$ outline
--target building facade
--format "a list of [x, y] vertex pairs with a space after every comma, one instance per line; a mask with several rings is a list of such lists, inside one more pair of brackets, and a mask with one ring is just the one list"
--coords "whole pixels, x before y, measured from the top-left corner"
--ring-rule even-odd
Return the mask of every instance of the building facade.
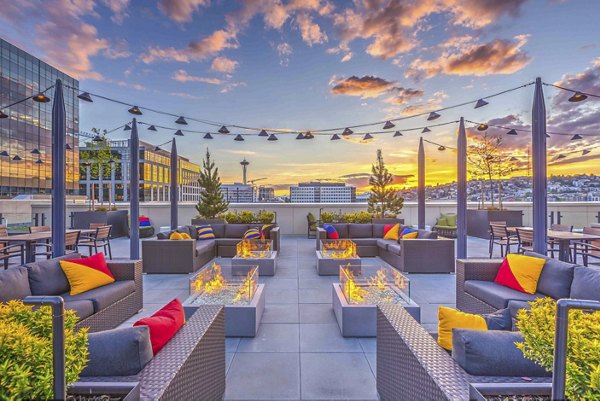
[[343, 203], [356, 202], [356, 188], [352, 186], [348, 186], [343, 183], [332, 183], [310, 182], [300, 183], [296, 186], [290, 186], [290, 203]]
[[[0, 156], [0, 185], [0, 198], [11, 198], [17, 195], [51, 194], [52, 142], [51, 134], [52, 120], [52, 101], [45, 103], [38, 103], [31, 99], [2, 110], [8, 117], [0, 119]], [[52, 86], [59, 77], [63, 81], [67, 131], [66, 168], [66, 188], [68, 194], [75, 194], [79, 191], [78, 144], [77, 133], [79, 129], [78, 81], [0, 38], [0, 107], [13, 103], [36, 94]], [[51, 88], [45, 93], [51, 100], [54, 92]]]
[[253, 186], [251, 185], [239, 183], [232, 184], [222, 184], [221, 189], [222, 193], [227, 201], [231, 203], [252, 203], [255, 199], [255, 195]]
[[261, 186], [260, 185], [257, 189], [257, 201], [260, 202], [271, 202], [275, 201], [275, 191], [273, 187]]
[[[93, 193], [94, 199], [99, 202], [109, 201], [126, 202], [130, 199], [131, 194], [129, 184], [130, 178], [130, 157], [129, 140], [108, 141], [106, 145], [109, 149], [112, 162], [106, 162], [103, 169], [98, 167], [98, 163], [94, 163], [94, 154], [100, 151], [101, 144], [95, 143], [90, 139], [81, 139], [80, 156], [80, 169], [79, 173], [81, 178], [79, 185], [80, 194], [85, 195], [90, 199]], [[170, 200], [170, 152], [162, 149], [156, 149], [155, 145], [140, 141], [139, 152], [139, 163], [140, 181], [139, 194], [141, 202], [162, 202]], [[198, 202], [201, 190], [198, 181], [201, 167], [182, 156], [178, 156], [178, 177], [179, 201]]]

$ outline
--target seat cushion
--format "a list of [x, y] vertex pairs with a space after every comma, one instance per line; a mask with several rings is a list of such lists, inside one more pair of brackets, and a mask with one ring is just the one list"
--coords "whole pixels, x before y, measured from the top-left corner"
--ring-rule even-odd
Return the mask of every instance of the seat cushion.
[[418, 232], [417, 237], [419, 239], [437, 239], [437, 233], [433, 231], [430, 231], [419, 229], [416, 231]]
[[84, 319], [94, 314], [94, 303], [90, 300], [72, 300], [74, 301], [65, 302], [65, 309], [69, 310], [73, 310], [80, 320]]
[[137, 327], [129, 327], [103, 331], [89, 334], [88, 338], [89, 362], [81, 374], [84, 377], [109, 376], [130, 376], [138, 374], [153, 357], [149, 330], [147, 326], [141, 326]]
[[539, 293], [531, 294], [523, 293], [490, 281], [468, 280], [464, 283], [465, 292], [486, 303], [497, 309], [501, 309], [506, 308], [510, 300], [532, 301], [545, 295]]
[[383, 238], [384, 234], [384, 228], [385, 224], [381, 224], [377, 223], [376, 224], [372, 224], [373, 237], [376, 238]]
[[224, 237], [227, 238], [234, 238], [242, 240], [241, 239], [243, 238], [244, 234], [248, 228], [248, 224], [226, 224], [225, 227], [225, 233]]
[[387, 251], [396, 255], [401, 255], [401, 245], [397, 243], [391, 243], [393, 244], [388, 244], [387, 249]]
[[218, 238], [215, 240], [217, 246], [236, 246], [241, 240], [242, 239], [232, 238]]
[[348, 232], [349, 238], [371, 238], [373, 235], [372, 224], [358, 224], [352, 223], [348, 225]]
[[157, 235], [157, 239], [161, 240], [165, 240], [169, 239], [170, 233], [171, 232], [159, 232]]
[[59, 295], [69, 291], [70, 287], [66, 276], [60, 266], [59, 260], [65, 260], [79, 258], [79, 254], [74, 253], [48, 260], [43, 260], [25, 265], [29, 269], [28, 273], [29, 283], [32, 295]]
[[66, 302], [82, 300], [91, 300], [94, 305], [94, 312], [96, 313], [129, 295], [135, 292], [135, 284], [133, 280], [128, 280], [124, 281], [117, 281], [111, 284], [102, 287], [96, 288], [86, 292], [71, 296], [68, 292], [61, 295]]
[[576, 265], [555, 259], [549, 258], [547, 256], [532, 252], [526, 252], [525, 255], [546, 259], [546, 261], [538, 282], [537, 291], [555, 299], [567, 298], [570, 296], [571, 286]]
[[492, 330], [486, 331], [463, 329], [454, 329], [452, 337], [452, 356], [467, 373], [478, 376], [500, 376], [523, 377], [548, 377], [552, 374], [532, 361], [524, 357], [522, 352], [516, 347], [515, 342], [523, 342], [523, 335], [517, 332]]
[[195, 245], [195, 249], [200, 253], [213, 250], [215, 246], [216, 240], [198, 240]]
[[333, 223], [335, 224], [331, 224], [336, 230], [338, 232], [339, 238], [349, 238], [349, 234], [348, 229], [349, 224], [345, 223]]
[[28, 270], [24, 267], [12, 267], [6, 270], [0, 270], [0, 302], [6, 302], [12, 300], [22, 300], [24, 297], [32, 295], [28, 278]]
[[574, 276], [571, 288], [570, 297], [574, 299], [583, 299], [600, 301], [600, 269], [580, 266], [574, 267]]
[[358, 246], [376, 246], [377, 244], [378, 239], [374, 238], [353, 238], [352, 241]]
[[378, 247], [384, 250], [388, 250], [388, 246], [390, 245], [394, 245], [394, 244], [398, 245], [397, 241], [388, 239], [387, 239], [380, 238], [376, 240], [376, 243]]
[[186, 226], [191, 238], [193, 239], [197, 239], [197, 231], [196, 226], [192, 225], [188, 225]]
[[224, 238], [225, 236], [225, 224], [211, 224], [211, 226], [213, 230], [213, 232], [216, 238]]
[[528, 311], [531, 307], [531, 303], [524, 301], [520, 301], [512, 300], [508, 302], [508, 308], [511, 318], [512, 319], [516, 319], [518, 311], [522, 309], [527, 309]]

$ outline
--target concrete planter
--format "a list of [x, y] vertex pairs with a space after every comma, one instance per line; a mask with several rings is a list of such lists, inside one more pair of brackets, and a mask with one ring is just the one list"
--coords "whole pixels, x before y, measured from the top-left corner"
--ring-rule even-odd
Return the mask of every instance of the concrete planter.
[[[332, 299], [334, 311], [342, 336], [347, 337], [376, 337], [377, 333], [377, 305], [363, 304], [349, 304], [344, 296], [340, 283], [332, 283]], [[411, 316], [418, 322], [420, 322], [420, 306], [411, 300], [410, 304], [404, 304], [402, 305]]]
[[191, 220], [191, 224], [194, 225], [216, 224], [224, 224], [226, 223], [224, 219], [215, 218], [213, 219], [198, 218], [194, 218]]
[[488, 401], [487, 397], [500, 395], [507, 396], [519, 396], [523, 397], [534, 396], [551, 396], [552, 387], [551, 383], [472, 383], [470, 386], [470, 400], [477, 401]]
[[487, 239], [489, 238], [489, 226], [491, 221], [505, 221], [508, 227], [519, 227], [523, 226], [523, 210], [487, 210], [467, 209], [467, 235]]
[[372, 218], [371, 221], [372, 224], [399, 224], [403, 225], [405, 220], [401, 218]]
[[100, 399], [100, 396], [105, 395], [119, 396], [122, 401], [140, 401], [140, 386], [138, 382], [76, 382], [69, 386], [67, 393], [72, 396], [87, 397], [81, 399]]
[[129, 234], [129, 219], [127, 210], [118, 210], [114, 211], [85, 211], [73, 212], [73, 228], [78, 229], [85, 229], [89, 228], [90, 223], [98, 223], [112, 226], [111, 238], [116, 238], [126, 236]]

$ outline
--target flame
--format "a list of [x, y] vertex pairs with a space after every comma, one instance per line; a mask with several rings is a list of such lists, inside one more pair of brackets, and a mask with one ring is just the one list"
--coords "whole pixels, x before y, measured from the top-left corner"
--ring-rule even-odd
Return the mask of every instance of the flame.
[[405, 278], [400, 274], [394, 271], [390, 272], [394, 275], [392, 285], [392, 280], [387, 273], [390, 270], [382, 266], [370, 279], [358, 280], [350, 269], [350, 265], [341, 268], [340, 273], [340, 280], [342, 283], [342, 290], [349, 303], [364, 304], [370, 301], [368, 300], [373, 298], [368, 295], [375, 293], [380, 293], [381, 300], [386, 299], [391, 299], [390, 292], [385, 290], [390, 288], [393, 284], [397, 289], [402, 289], [406, 287]]
[[348, 279], [343, 283], [344, 287], [344, 291], [348, 300], [351, 300], [357, 303], [364, 303], [364, 297], [366, 293], [365, 289], [357, 285], [354, 278], [354, 274], [350, 270], [348, 267], [342, 267]]
[[243, 240], [237, 244], [237, 256], [243, 258], [266, 258], [270, 256], [271, 241], [261, 241]]
[[324, 257], [336, 259], [342, 259], [355, 258], [357, 257], [356, 250], [356, 245], [353, 241], [349, 240], [336, 240], [338, 241], [323, 242], [322, 250], [321, 252]]
[[211, 267], [211, 274], [212, 278], [206, 282], [200, 277], [196, 279], [194, 283], [194, 287], [196, 291], [205, 293], [212, 294], [220, 292], [227, 283], [222, 274], [221, 266], [215, 263], [213, 263]]
[[384, 269], [379, 269], [376, 273], [374, 277], [372, 277], [369, 281], [369, 286], [375, 287], [376, 288], [380, 290], [384, 290], [387, 285], [386, 275]]
[[252, 278], [254, 272], [250, 271], [247, 275], [242, 285], [238, 288], [236, 296], [234, 298], [234, 302], [237, 302], [243, 299], [251, 299], [253, 295], [255, 282]]

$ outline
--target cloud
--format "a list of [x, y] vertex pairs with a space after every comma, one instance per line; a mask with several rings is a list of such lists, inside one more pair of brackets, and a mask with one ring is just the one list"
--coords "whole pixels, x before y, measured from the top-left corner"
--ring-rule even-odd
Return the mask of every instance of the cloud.
[[184, 92], [173, 92], [169, 93], [170, 96], [174, 96], [186, 99], [192, 99], [196, 100], [197, 99], [201, 99], [201, 97], [197, 96]]
[[239, 62], [225, 57], [220, 56], [212, 60], [211, 66], [211, 70], [223, 73], [232, 74], [236, 70], [239, 65]]
[[239, 47], [235, 36], [229, 32], [224, 30], [217, 30], [210, 35], [200, 40], [189, 43], [188, 50], [192, 56], [197, 59], [203, 59], [214, 55], [225, 49]]
[[421, 97], [425, 94], [423, 91], [418, 89], [398, 87], [392, 87], [389, 92], [394, 96], [387, 99], [386, 98], [386, 102], [396, 104], [404, 104], [413, 99]]
[[318, 24], [314, 22], [308, 13], [302, 13], [297, 16], [295, 21], [299, 30], [300, 30], [302, 39], [307, 45], [312, 46], [315, 44], [321, 44], [327, 41], [328, 39], [327, 35], [323, 32]]
[[121, 24], [125, 18], [129, 16], [127, 10], [130, 0], [103, 0], [103, 3], [113, 12], [113, 16], [111, 18], [112, 21], [118, 24]]
[[352, 76], [348, 78], [335, 81], [331, 91], [335, 95], [358, 96], [362, 98], [373, 98], [378, 97], [387, 92], [391, 87], [392, 89], [394, 83], [378, 77], [367, 75], [362, 77]]
[[423, 113], [435, 110], [440, 109], [444, 100], [448, 98], [448, 95], [443, 91], [437, 91], [425, 101], [415, 104], [397, 107], [415, 99], [421, 97], [425, 94], [421, 91], [413, 89], [408, 89], [404, 91], [408, 94], [403, 98], [390, 98], [386, 99], [386, 102], [395, 105], [384, 110], [388, 113], [388, 118], [397, 118], [398, 114], [404, 116]]
[[430, 78], [441, 74], [464, 76], [468, 75], [481, 76], [497, 74], [511, 74], [525, 67], [533, 59], [521, 49], [528, 41], [528, 35], [518, 35], [515, 42], [503, 39], [497, 39], [485, 44], [474, 44], [461, 48], [456, 52], [444, 52], [437, 60], [423, 60], [419, 58], [412, 61], [404, 76], [415, 79]]
[[289, 43], [285, 42], [280, 42], [275, 48], [280, 58], [280, 65], [285, 66], [289, 65], [290, 57], [293, 53], [293, 49], [291, 45]]
[[107, 58], [112, 59], [126, 58], [130, 57], [132, 53], [128, 48], [128, 43], [124, 39], [120, 39], [114, 43], [109, 47], [105, 49], [103, 53]]
[[353, 56], [353, 53], [351, 52], [346, 53], [343, 57], [342, 56], [341, 62], [345, 62], [350, 61]]
[[194, 13], [198, 11], [202, 7], [206, 7], [210, 4], [210, 0], [160, 0], [158, 6], [163, 13], [173, 20], [179, 23], [183, 23], [191, 21]]
[[527, 0], [504, 0], [500, 1], [496, 0], [444, 0], [445, 6], [448, 7], [449, 11], [454, 14], [452, 20], [454, 24], [476, 28], [480, 28], [486, 26], [495, 22], [504, 15], [508, 15], [515, 17], [519, 15], [522, 6]]
[[140, 56], [140, 60], [146, 64], [150, 64], [154, 62], [163, 60], [166, 61], [176, 61], [180, 62], [189, 63], [190, 61], [190, 56], [184, 51], [176, 49], [172, 47], [163, 48], [156, 46], [150, 46], [146, 51], [146, 53]]
[[178, 69], [180, 70], [175, 71], [171, 78], [176, 81], [181, 82], [198, 82], [210, 84], [215, 85], [220, 85], [224, 83], [221, 79], [208, 77], [195, 76], [188, 74], [188, 72], [182, 69]]
[[[354, 186], [358, 188], [365, 188], [369, 186], [369, 179], [371, 175], [367, 173], [355, 173], [351, 174], [343, 175], [339, 178], [347, 184]], [[407, 183], [410, 178], [414, 177], [413, 173], [406, 175], [393, 175], [392, 185], [402, 185]]]

